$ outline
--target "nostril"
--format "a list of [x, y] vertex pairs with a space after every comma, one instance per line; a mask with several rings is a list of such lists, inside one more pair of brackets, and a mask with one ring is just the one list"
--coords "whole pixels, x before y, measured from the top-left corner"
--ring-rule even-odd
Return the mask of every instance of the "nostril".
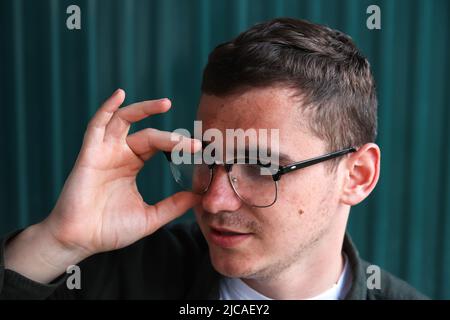
[[235, 211], [239, 209], [242, 205], [241, 201], [234, 191], [228, 180], [226, 176], [226, 180], [220, 179], [222, 181], [214, 181], [210, 186], [207, 192], [203, 195], [202, 200], [202, 205], [205, 210], [212, 213], [217, 213], [225, 211]]

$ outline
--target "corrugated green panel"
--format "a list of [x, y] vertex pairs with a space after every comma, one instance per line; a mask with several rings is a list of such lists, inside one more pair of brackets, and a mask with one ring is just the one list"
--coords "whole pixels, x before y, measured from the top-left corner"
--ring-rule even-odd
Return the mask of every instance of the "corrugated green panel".
[[15, 108], [18, 116], [14, 117], [15, 123], [15, 136], [17, 140], [15, 149], [16, 171], [17, 187], [16, 191], [18, 196], [18, 211], [17, 209], [18, 222], [22, 225], [26, 225], [29, 206], [28, 180], [28, 176], [27, 160], [28, 156], [26, 130], [26, 120], [27, 118], [25, 110], [26, 97], [25, 94], [26, 90], [24, 60], [24, 42], [23, 19], [22, 13], [24, 10], [21, 2], [15, 2], [13, 7], [14, 25], [14, 54], [16, 58], [14, 62], [15, 83], [14, 88]]
[[[26, 226], [45, 217], [51, 209], [76, 158], [87, 122], [101, 102], [119, 86], [127, 91], [127, 102], [164, 97], [172, 98], [173, 108], [166, 116], [155, 116], [134, 126], [132, 131], [150, 126], [168, 130], [184, 127], [191, 128], [199, 96], [201, 73], [209, 52], [216, 45], [231, 38], [255, 23], [278, 16], [289, 16], [308, 19], [334, 27], [351, 35], [372, 63], [379, 94], [379, 133], [378, 142], [382, 149], [382, 175], [377, 189], [365, 202], [352, 209], [349, 229], [363, 256], [407, 280], [433, 298], [450, 298], [450, 136], [449, 25], [450, 3], [444, 0], [388, 0], [380, 1], [358, 0], [285, 0], [152, 0], [121, 1], [117, 0], [82, 1], [66, 0], [1, 0], [0, 5], [0, 92], [2, 117], [0, 148], [0, 232]], [[173, 192], [176, 188], [161, 156], [151, 160], [138, 177], [139, 188], [147, 201], [154, 202]], [[82, 12], [82, 30], [70, 31], [65, 27], [66, 9], [71, 4], [79, 5]], [[366, 7], [372, 4], [380, 5], [382, 15], [382, 30], [372, 31], [366, 28]]]

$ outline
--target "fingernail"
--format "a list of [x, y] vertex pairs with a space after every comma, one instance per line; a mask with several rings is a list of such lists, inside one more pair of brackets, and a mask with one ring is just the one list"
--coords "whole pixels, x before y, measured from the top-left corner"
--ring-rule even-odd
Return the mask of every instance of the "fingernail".
[[197, 139], [193, 139], [194, 143], [194, 149], [199, 150], [202, 148], [202, 143], [201, 141]]

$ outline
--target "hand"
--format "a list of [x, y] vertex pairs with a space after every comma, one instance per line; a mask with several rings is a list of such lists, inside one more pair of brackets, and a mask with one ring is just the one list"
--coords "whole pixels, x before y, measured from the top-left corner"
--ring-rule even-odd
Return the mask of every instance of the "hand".
[[[167, 112], [172, 104], [166, 99], [139, 102], [119, 109], [125, 98], [125, 92], [119, 89], [101, 106], [88, 125], [80, 153], [73, 169], [65, 184], [61, 194], [54, 209], [48, 218], [41, 223], [42, 230], [46, 230], [60, 243], [65, 247], [82, 251], [87, 256], [99, 252], [122, 248], [148, 235], [194, 206], [199, 199], [197, 195], [187, 192], [177, 193], [153, 205], [146, 204], [137, 189], [136, 176], [147, 160], [160, 150], [170, 151], [179, 141], [170, 138], [173, 133], [148, 128], [128, 136], [130, 124], [152, 115]], [[178, 136], [185, 150], [198, 151], [201, 147], [200, 141]]]

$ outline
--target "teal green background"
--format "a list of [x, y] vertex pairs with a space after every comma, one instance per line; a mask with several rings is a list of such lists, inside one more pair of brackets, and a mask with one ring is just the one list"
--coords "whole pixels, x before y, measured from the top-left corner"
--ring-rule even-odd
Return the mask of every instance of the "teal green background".
[[[167, 115], [154, 117], [135, 125], [134, 130], [150, 126], [170, 130], [182, 127], [191, 128], [199, 96], [201, 74], [210, 50], [257, 22], [280, 16], [304, 18], [336, 28], [349, 34], [370, 60], [378, 86], [379, 100], [379, 144], [382, 150], [382, 168], [380, 182], [373, 194], [363, 203], [352, 210], [349, 228], [362, 256], [408, 281], [432, 298], [450, 298], [450, 198], [449, 29], [450, 5], [448, 1], [396, 1], [392, 0], [380, 1], [327, 1], [197, 0], [122, 1], [0, 0], [0, 106], [1, 110], [0, 141], [0, 233], [37, 222], [49, 213], [74, 162], [80, 147], [85, 127], [98, 105], [118, 87], [126, 89], [128, 102], [170, 96], [174, 107]], [[154, 202], [172, 193], [175, 187], [163, 158], [160, 154], [147, 164], [137, 179], [145, 201]], [[76, 3], [81, 9], [81, 30], [71, 31], [66, 28], [66, 7]], [[366, 25], [366, 7], [376, 3], [381, 9], [381, 30], [367, 30]]]

